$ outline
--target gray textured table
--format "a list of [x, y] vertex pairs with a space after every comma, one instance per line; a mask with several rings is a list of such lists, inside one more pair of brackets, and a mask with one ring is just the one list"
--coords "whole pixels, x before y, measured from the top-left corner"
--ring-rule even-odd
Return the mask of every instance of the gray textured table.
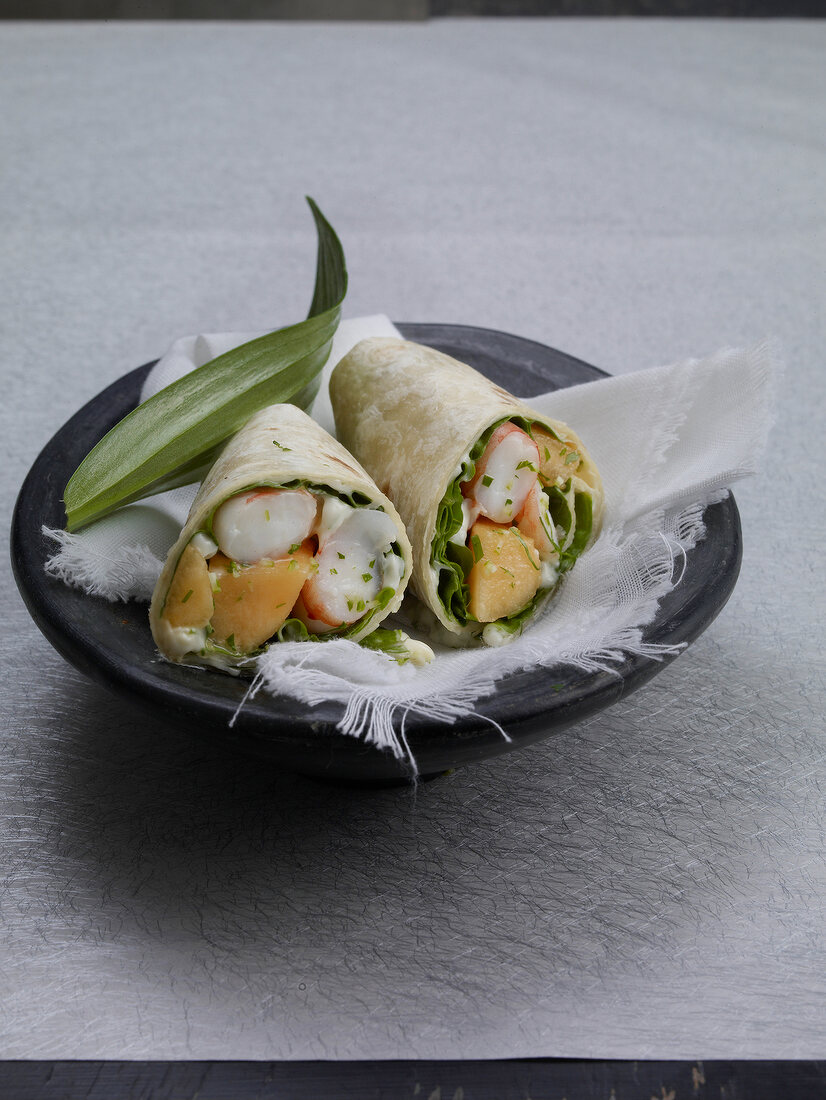
[[541, 340], [616, 373], [775, 335], [789, 364], [764, 477], [738, 489], [746, 545], [741, 579], [729, 606], [703, 637], [650, 685], [597, 718], [548, 742], [411, 791], [359, 792], [328, 789], [213, 750], [139, 717], [60, 660], [31, 623], [6, 569], [2, 586], [2, 666], [0, 1055], [18, 1057], [325, 1058], [564, 1056], [689, 1058], [824, 1057], [824, 961], [823, 454], [825, 26], [807, 22], [522, 21], [400, 25], [2, 25], [0, 32], [3, 263], [0, 278], [4, 428], [0, 435], [4, 538], [15, 493], [42, 444], [84, 400], [185, 332], [262, 328], [298, 319], [308, 304], [315, 238], [301, 196], [312, 192], [342, 235], [352, 276], [347, 312], [492, 326]]

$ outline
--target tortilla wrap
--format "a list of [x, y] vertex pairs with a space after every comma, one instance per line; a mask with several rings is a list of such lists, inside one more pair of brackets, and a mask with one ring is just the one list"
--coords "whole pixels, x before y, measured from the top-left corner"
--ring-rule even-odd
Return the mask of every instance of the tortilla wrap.
[[447, 612], [439, 591], [440, 569], [432, 564], [431, 556], [440, 508], [448, 490], [455, 483], [472, 449], [492, 426], [515, 417], [550, 431], [581, 458], [570, 482], [577, 499], [590, 498], [591, 526], [585, 546], [592, 543], [599, 531], [603, 512], [603, 495], [600, 475], [577, 434], [566, 425], [540, 414], [471, 367], [433, 349], [397, 338], [370, 338], [358, 343], [334, 369], [329, 386], [339, 440], [353, 453], [393, 501], [404, 522], [413, 548], [414, 566], [411, 588], [447, 630], [468, 640], [480, 635], [478, 622], [461, 623]]
[[[221, 504], [242, 491], [260, 488], [301, 487], [343, 498], [359, 508], [378, 509], [388, 514], [396, 529], [394, 551], [403, 561], [401, 578], [391, 599], [381, 607], [376, 607], [346, 631], [346, 637], [356, 641], [375, 629], [384, 618], [398, 608], [412, 570], [411, 547], [398, 512], [386, 495], [379, 491], [366, 471], [345, 448], [295, 405], [281, 404], [268, 407], [255, 414], [226, 445], [200, 487], [180, 536], [171, 549], [154, 591], [150, 609], [150, 623], [156, 643], [163, 654], [173, 660], [181, 660], [180, 646], [164, 621], [164, 609], [179, 562], [194, 538], [198, 547], [213, 538], [212, 519]], [[342, 636], [336, 631], [329, 636]]]

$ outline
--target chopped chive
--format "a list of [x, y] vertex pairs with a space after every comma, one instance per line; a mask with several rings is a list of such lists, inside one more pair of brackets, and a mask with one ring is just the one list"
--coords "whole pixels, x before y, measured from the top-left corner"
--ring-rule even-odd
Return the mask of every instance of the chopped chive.
[[283, 602], [276, 605], [276, 609], [280, 609], [283, 606], [285, 606], [285, 602]]
[[234, 560], [229, 562], [228, 569], [231, 575], [235, 576], [240, 574], [241, 570], [240, 565]]
[[533, 463], [528, 460], [523, 460], [517, 465], [516, 470], [527, 468], [536, 473], [536, 468]]
[[375, 598], [374, 603], [378, 608], [383, 609], [388, 604], [395, 594], [395, 589], [391, 587], [387, 586], [382, 588]]
[[342, 560], [346, 559], [345, 558], [345, 556], [343, 553], [339, 552], [338, 553], [338, 558]]
[[234, 632], [227, 637], [226, 642], [228, 646], [234, 649], [235, 647], [235, 643]]
[[352, 610], [353, 608], [353, 602], [351, 599], [347, 599], [347, 604], [348, 610]]
[[356, 611], [361, 611], [365, 610], [365, 604], [364, 600], [359, 600], [356, 606]]
[[331, 573], [329, 574], [333, 574], [337, 575], [337, 569], [333, 568], [330, 568], [329, 572]]
[[505, 567], [500, 565], [500, 569], [508, 575], [512, 577], [513, 579], [514, 575], [513, 572], [508, 569]]
[[289, 548], [288, 554], [294, 554], [300, 547], [301, 543], [293, 543]]
[[364, 582], [367, 583], [372, 579], [370, 572], [366, 572], [361, 575]]
[[487, 475], [483, 475], [482, 480], [483, 486], [488, 487], [492, 484], [493, 480], [492, 476], [485, 474]]
[[297, 567], [297, 563], [295, 559], [291, 559], [288, 566], [288, 571], [294, 571]]
[[571, 451], [565, 459], [565, 465], [570, 464], [574, 462], [578, 462], [580, 458], [579, 454], [575, 451]]
[[474, 534], [471, 539], [471, 546], [474, 557], [474, 562], [478, 562], [484, 556], [481, 541], [478, 535]]
[[511, 528], [514, 532], [519, 541], [522, 546], [526, 556], [532, 566], [536, 571], [540, 571], [540, 567], [536, 563], [531, 555], [528, 547], [519, 533], [518, 528]]
[[284, 451], [291, 451], [292, 449], [281, 444], [275, 439], [272, 441], [275, 446]]
[[191, 588], [182, 599], [181, 603], [186, 603], [193, 594], [193, 590]]
[[369, 568], [372, 569], [375, 565], [375, 559], [374, 559], [369, 562]]
[[270, 523], [270, 515], [269, 510], [265, 510], [265, 520]]
[[546, 462], [549, 461], [551, 457], [549, 449], [546, 445], [544, 448], [544, 457]]

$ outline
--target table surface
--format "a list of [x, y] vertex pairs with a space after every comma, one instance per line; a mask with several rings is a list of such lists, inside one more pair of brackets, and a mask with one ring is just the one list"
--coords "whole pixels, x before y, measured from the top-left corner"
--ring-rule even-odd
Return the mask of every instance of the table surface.
[[741, 577], [730, 603], [708, 631], [653, 682], [604, 713], [546, 742], [414, 789], [373, 792], [329, 788], [220, 751], [141, 717], [64, 663], [31, 623], [7, 568], [2, 585], [2, 663], [0, 1055], [9, 1058], [470, 1058], [550, 1056], [612, 1058], [824, 1057], [824, 789], [823, 652], [824, 170], [826, 26], [808, 21], [437, 20], [421, 24], [3, 24], [0, 33], [3, 258], [1, 262], [3, 425], [0, 441], [4, 538], [17, 488], [42, 445], [82, 402], [185, 332], [261, 329], [298, 320], [307, 309], [314, 267], [314, 230], [301, 196], [312, 193], [340, 233], [351, 270], [347, 313], [490, 326], [540, 340], [617, 373], [774, 336], [788, 365], [763, 475], [738, 488], [745, 547]]

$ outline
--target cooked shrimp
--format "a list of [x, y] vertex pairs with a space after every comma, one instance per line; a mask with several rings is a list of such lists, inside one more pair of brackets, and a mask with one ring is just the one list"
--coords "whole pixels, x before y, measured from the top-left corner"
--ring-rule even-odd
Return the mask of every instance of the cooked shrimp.
[[537, 480], [539, 468], [539, 449], [529, 435], [513, 423], [505, 422], [495, 429], [476, 467], [474, 479], [462, 486], [463, 494], [478, 504], [481, 514], [497, 523], [510, 523], [521, 511]]
[[213, 521], [213, 531], [220, 550], [231, 560], [249, 564], [265, 559], [280, 559], [290, 554], [290, 548], [300, 545], [310, 534], [315, 524], [317, 509], [317, 500], [311, 493], [301, 489], [261, 489], [232, 496], [217, 509]]
[[309, 619], [334, 627], [355, 622], [362, 617], [385, 585], [384, 557], [397, 537], [396, 526], [386, 513], [375, 509], [355, 508], [331, 531], [323, 537], [316, 560], [318, 568], [303, 587], [301, 597]]

